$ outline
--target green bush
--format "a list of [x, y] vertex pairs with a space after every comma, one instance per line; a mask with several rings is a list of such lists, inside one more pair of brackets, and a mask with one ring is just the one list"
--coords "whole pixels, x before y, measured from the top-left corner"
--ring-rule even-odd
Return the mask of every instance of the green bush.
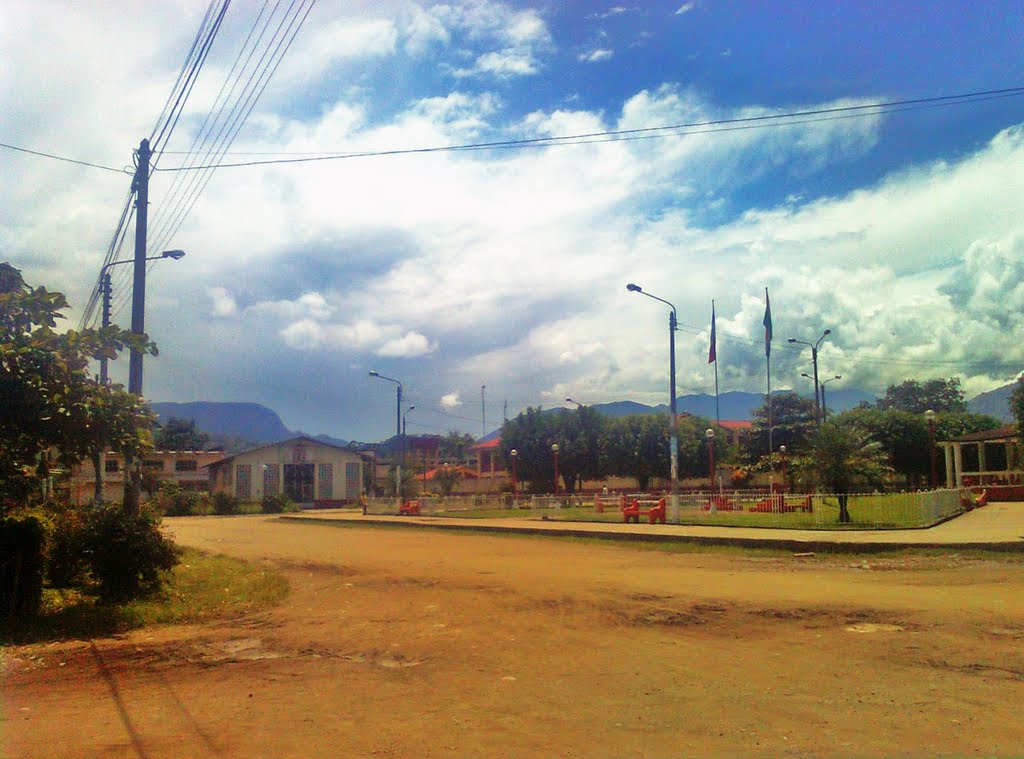
[[261, 503], [262, 512], [268, 514], [289, 512], [297, 510], [297, 506], [290, 501], [287, 497], [282, 494], [265, 495]]
[[146, 506], [134, 512], [126, 511], [120, 504], [96, 509], [88, 515], [82, 542], [93, 576], [99, 584], [101, 593], [106, 597], [119, 600], [139, 596], [158, 586], [162, 571], [171, 569], [178, 561], [178, 552], [173, 543], [160, 532], [158, 515]]
[[51, 586], [57, 588], [68, 588], [81, 586], [85, 582], [89, 568], [86, 554], [83, 548], [83, 543], [87, 520], [87, 512], [81, 508], [68, 508], [57, 511], [52, 517], [53, 530], [50, 535], [46, 552], [46, 574]]
[[0, 519], [0, 617], [28, 616], [37, 613], [41, 602], [44, 567], [44, 550], [47, 533], [47, 524], [43, 518], [34, 514], [13, 514]]
[[165, 516], [186, 516], [198, 514], [200, 497], [197, 492], [185, 490], [175, 482], [165, 481], [160, 484], [159, 491], [153, 502], [154, 507]]
[[239, 514], [241, 510], [240, 506], [240, 502], [236, 497], [223, 493], [215, 493], [212, 497], [213, 512], [218, 515], [232, 515]]

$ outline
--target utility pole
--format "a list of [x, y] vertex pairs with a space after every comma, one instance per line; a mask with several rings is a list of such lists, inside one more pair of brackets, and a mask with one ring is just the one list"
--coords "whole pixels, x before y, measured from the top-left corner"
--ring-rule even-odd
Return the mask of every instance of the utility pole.
[[481, 400], [482, 422], [482, 432], [481, 437], [486, 436], [486, 426], [485, 393], [486, 385], [481, 385]]
[[[132, 334], [140, 335], [145, 332], [144, 314], [145, 304], [146, 264], [148, 209], [149, 166], [151, 153], [148, 139], [143, 138], [138, 149], [138, 162], [134, 182], [136, 193], [136, 217], [131, 325]], [[129, 375], [129, 392], [141, 396], [143, 380], [143, 351], [133, 346], [130, 354]]]
[[[137, 154], [137, 164], [133, 185], [136, 195], [136, 217], [131, 325], [131, 332], [137, 336], [145, 333], [144, 313], [145, 303], [149, 166], [151, 153], [148, 139], [142, 138]], [[129, 511], [137, 511], [139, 506], [141, 480], [140, 463], [132, 456], [126, 454], [124, 478], [124, 508]], [[143, 363], [143, 351], [136, 347], [132, 347], [129, 362], [129, 393], [142, 397]]]

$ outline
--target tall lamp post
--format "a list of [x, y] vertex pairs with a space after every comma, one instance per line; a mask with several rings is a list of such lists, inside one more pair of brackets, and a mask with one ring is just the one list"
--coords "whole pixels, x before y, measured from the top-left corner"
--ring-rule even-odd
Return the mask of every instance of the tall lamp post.
[[827, 421], [827, 410], [825, 384], [843, 379], [841, 375], [836, 375], [828, 379], [821, 381], [820, 385], [821, 389], [822, 419], [823, 421]]
[[824, 339], [832, 332], [827, 328], [815, 343], [798, 340], [794, 338], [788, 338], [789, 344], [799, 344], [809, 346], [812, 350], [813, 377], [815, 390], [816, 423], [821, 421], [821, 405], [819, 395], [818, 368], [817, 359], [820, 346]]
[[[100, 287], [102, 295], [102, 303], [101, 326], [105, 328], [110, 326], [111, 308], [111, 280], [108, 271], [113, 266], [125, 264], [135, 264], [135, 259], [126, 259], [107, 263], [100, 270]], [[149, 261], [169, 258], [178, 261], [186, 255], [183, 250], [168, 250], [157, 256], [147, 257], [142, 261]], [[108, 380], [108, 359], [104, 356], [100, 361], [100, 383], [106, 385]], [[141, 375], [139, 381], [141, 395]]]
[[936, 413], [931, 408], [923, 412], [927, 423], [929, 444], [930, 468], [930, 486], [934, 489], [937, 485], [937, 463], [935, 437], [935, 425]]
[[708, 449], [709, 473], [709, 482], [711, 491], [713, 496], [715, 483], [714, 472], [714, 460], [715, 438], [715, 433], [713, 429], [709, 428], [704, 431]]
[[675, 333], [677, 326], [677, 313], [676, 308], [671, 302], [646, 292], [638, 285], [631, 283], [626, 285], [627, 291], [639, 293], [669, 306], [671, 310], [669, 317], [670, 375], [670, 472], [672, 517], [674, 521], [678, 516], [678, 469], [677, 456], [678, 448], [675, 360]]
[[[403, 385], [399, 380], [385, 376], [374, 370], [370, 370], [369, 376], [392, 382], [396, 384], [396, 435], [400, 437], [401, 444], [402, 426], [402, 399]], [[396, 470], [396, 495], [400, 500], [401, 465], [401, 461], [398, 462]]]
[[512, 467], [512, 481], [513, 503], [513, 508], [517, 507], [517, 465], [518, 451], [513, 448], [510, 452]]
[[553, 443], [551, 447], [554, 465], [554, 494], [557, 498], [559, 489], [558, 483], [559, 475], [559, 446], [557, 443]]

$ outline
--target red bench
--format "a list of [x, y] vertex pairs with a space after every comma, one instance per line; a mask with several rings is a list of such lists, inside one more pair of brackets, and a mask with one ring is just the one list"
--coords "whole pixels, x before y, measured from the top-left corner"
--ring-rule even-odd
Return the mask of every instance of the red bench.
[[[659, 523], [666, 524], [666, 500], [663, 498], [656, 501], [635, 499], [628, 505], [623, 506], [622, 511], [625, 524], [632, 522], [638, 524], [640, 516], [647, 516], [651, 524]], [[650, 505], [649, 509], [642, 509], [641, 506]]]
[[726, 496], [722, 495], [713, 495], [708, 503], [701, 507], [703, 511], [710, 511], [713, 505], [717, 511], [742, 511], [742, 506], [736, 504], [733, 500]]
[[417, 499], [416, 501], [407, 500], [400, 506], [399, 515], [412, 516], [420, 516], [420, 503]]
[[812, 496], [808, 495], [803, 499], [798, 502], [787, 502], [781, 493], [776, 493], [753, 506], [747, 511], [762, 513], [792, 513], [798, 511], [813, 512]]

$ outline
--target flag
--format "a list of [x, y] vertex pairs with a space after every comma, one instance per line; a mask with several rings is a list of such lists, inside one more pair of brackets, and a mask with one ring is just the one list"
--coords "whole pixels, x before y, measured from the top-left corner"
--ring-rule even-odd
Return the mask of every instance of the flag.
[[716, 362], [717, 355], [716, 352], [716, 337], [715, 310], [714, 301], [712, 301], [712, 314], [710, 338], [710, 345], [708, 357], [708, 364]]
[[767, 286], [766, 289], [766, 306], [763, 321], [763, 325], [765, 329], [765, 353], [766, 357], [770, 357], [771, 348], [771, 344], [773, 333], [770, 301]]

